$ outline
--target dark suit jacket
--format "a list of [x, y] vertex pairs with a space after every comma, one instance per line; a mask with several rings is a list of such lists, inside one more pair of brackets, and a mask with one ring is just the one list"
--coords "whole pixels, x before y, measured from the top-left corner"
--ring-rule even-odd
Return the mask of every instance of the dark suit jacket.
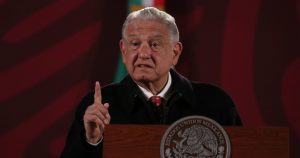
[[[192, 82], [177, 73], [173, 70], [171, 70], [172, 82], [171, 88], [172, 94], [166, 104], [168, 108], [168, 112], [164, 122], [167, 124], [171, 124], [181, 118], [186, 116], [195, 115], [200, 115], [208, 117], [216, 121], [222, 125], [242, 125], [241, 121], [234, 104], [230, 97], [221, 89], [209, 84]], [[112, 84], [102, 88], [102, 97], [103, 103], [107, 102], [110, 104], [109, 111], [111, 118], [111, 124], [155, 124], [159, 123], [156, 119], [152, 108], [141, 91], [131, 78], [127, 75], [120, 83]], [[86, 108], [93, 103], [93, 93], [89, 93], [86, 97], [85, 96], [77, 109], [75, 119], [69, 132], [65, 147], [61, 157], [68, 157], [72, 158], [79, 157], [85, 158], [92, 157], [99, 158], [102, 154], [102, 142], [97, 146], [90, 146], [85, 140], [83, 120], [83, 116]]]

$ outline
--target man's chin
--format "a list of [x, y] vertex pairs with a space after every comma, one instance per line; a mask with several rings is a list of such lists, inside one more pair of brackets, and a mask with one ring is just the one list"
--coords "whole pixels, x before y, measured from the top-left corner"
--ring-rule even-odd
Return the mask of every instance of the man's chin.
[[138, 82], [150, 82], [154, 79], [147, 75], [137, 75], [139, 76], [134, 76], [133, 79]]

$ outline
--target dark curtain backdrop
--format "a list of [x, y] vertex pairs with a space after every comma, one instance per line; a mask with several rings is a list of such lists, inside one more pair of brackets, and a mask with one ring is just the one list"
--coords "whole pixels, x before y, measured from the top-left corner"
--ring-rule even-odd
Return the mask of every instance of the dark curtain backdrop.
[[[121, 26], [127, 14], [127, 1], [96, 0], [0, 0], [0, 125], [0, 157], [18, 158], [23, 157], [58, 157], [64, 145], [65, 138], [73, 118], [74, 110], [81, 99], [87, 92], [93, 90], [95, 80], [99, 80], [103, 86], [113, 81], [119, 54], [118, 44], [121, 32]], [[245, 126], [259, 127], [264, 126], [274, 127], [279, 126], [289, 127], [291, 136], [291, 157], [300, 157], [300, 152], [296, 150], [300, 145], [300, 124], [298, 124], [300, 107], [300, 38], [300, 0], [177, 0], [166, 0], [166, 11], [173, 15], [177, 20], [184, 49], [179, 63], [176, 68], [180, 73], [195, 81], [212, 83], [225, 89], [233, 98], [237, 106]]]

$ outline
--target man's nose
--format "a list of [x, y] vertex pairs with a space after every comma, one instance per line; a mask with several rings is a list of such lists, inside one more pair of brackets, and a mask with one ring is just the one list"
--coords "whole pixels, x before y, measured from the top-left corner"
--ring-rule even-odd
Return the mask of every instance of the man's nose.
[[143, 43], [140, 47], [138, 51], [138, 54], [139, 58], [145, 59], [149, 59], [151, 55], [151, 49], [149, 45], [145, 43]]

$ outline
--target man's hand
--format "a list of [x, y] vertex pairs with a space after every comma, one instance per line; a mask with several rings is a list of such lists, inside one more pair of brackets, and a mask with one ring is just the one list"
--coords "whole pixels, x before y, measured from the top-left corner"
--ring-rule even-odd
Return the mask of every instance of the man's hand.
[[95, 144], [101, 139], [106, 125], [108, 125], [110, 121], [110, 116], [108, 110], [109, 105], [108, 103], [102, 104], [102, 100], [101, 89], [100, 85], [98, 81], [96, 81], [95, 85], [94, 102], [93, 104], [89, 106], [86, 110], [83, 118], [84, 120], [84, 125], [86, 132], [86, 138], [89, 143], [91, 143]]

